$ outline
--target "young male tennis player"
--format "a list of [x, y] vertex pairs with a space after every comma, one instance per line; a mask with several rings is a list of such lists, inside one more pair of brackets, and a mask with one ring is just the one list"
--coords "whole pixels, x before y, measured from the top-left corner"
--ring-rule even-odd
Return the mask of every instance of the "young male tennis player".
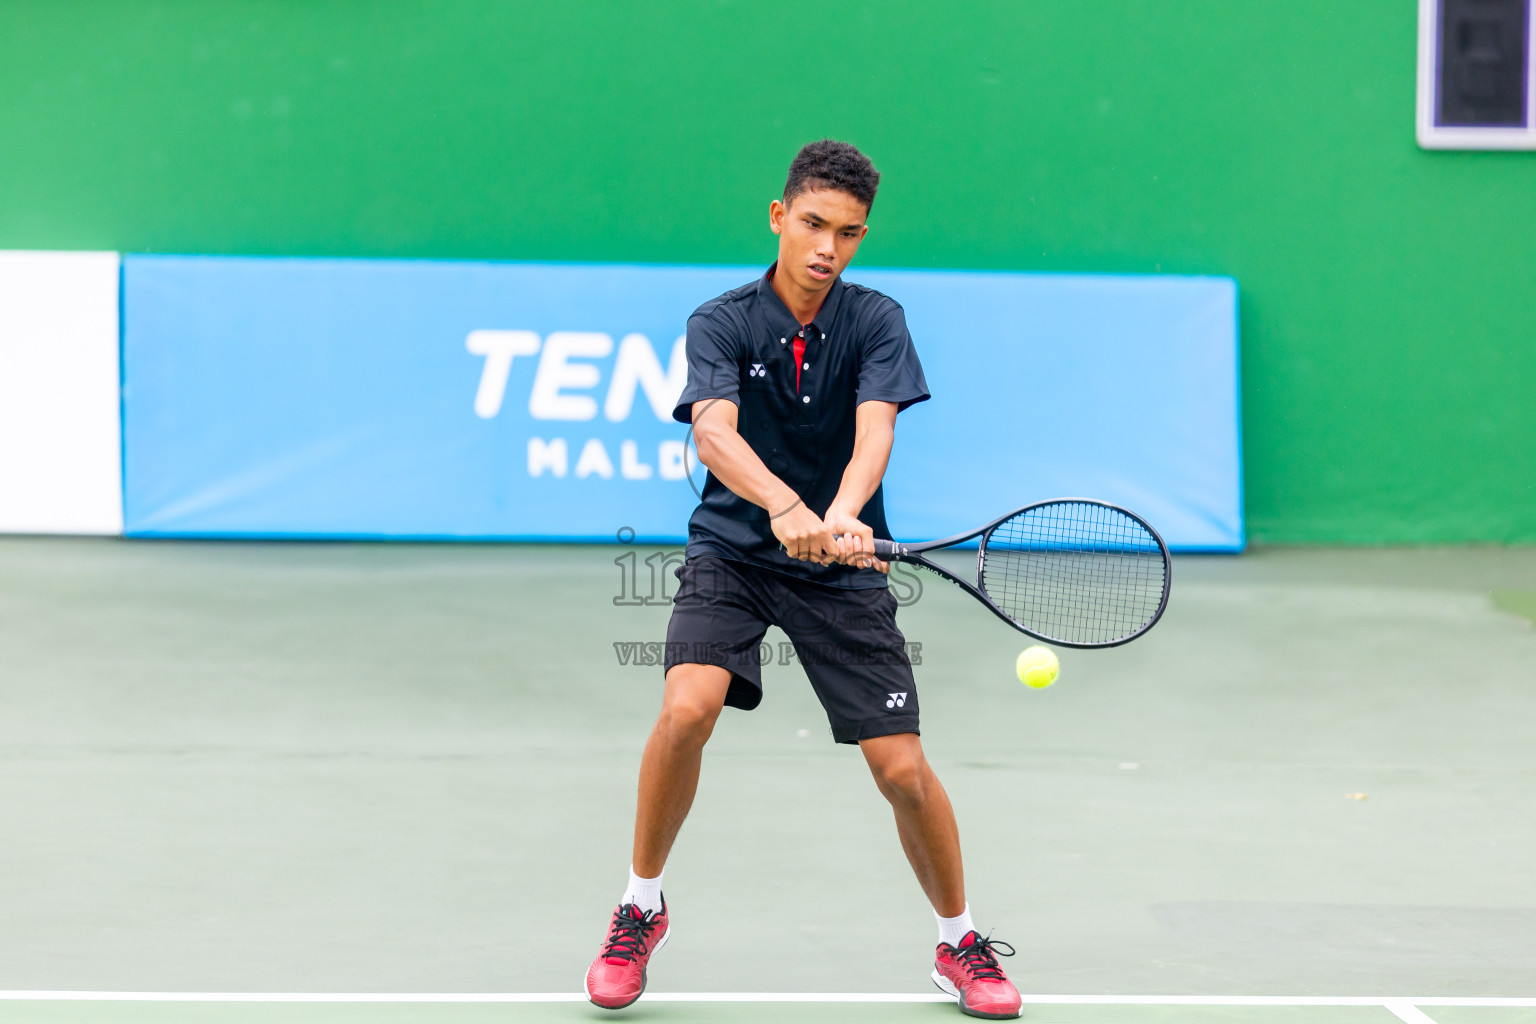
[[724, 705], [751, 711], [763, 698], [758, 653], [766, 628], [776, 624], [789, 636], [829, 719], [835, 742], [859, 745], [880, 791], [893, 806], [900, 843], [937, 917], [939, 936], [932, 979], [971, 1016], [1001, 1019], [1018, 1017], [1021, 999], [996, 960], [1013, 949], [983, 937], [974, 929], [965, 895], [957, 826], [949, 800], [919, 744], [919, 701], [883, 565], [870, 557], [874, 537], [889, 538], [880, 492], [899, 411], [930, 396], [900, 305], [885, 295], [840, 279], [861, 243], [880, 176], [869, 160], [852, 145], [826, 140], [806, 145], [791, 163], [782, 199], [771, 203], [769, 225], [778, 238], [778, 259], [761, 278], [701, 305], [687, 323], [688, 380], [673, 415], [693, 428], [700, 459], [709, 470], [701, 501], [691, 518], [686, 555], [666, 639], [664, 702], [642, 758], [630, 880], [585, 981], [586, 994], [598, 1007], [619, 1008], [633, 1003], [645, 989], [648, 964], [670, 935], [670, 914], [661, 893], [663, 866], [695, 796], [704, 747]]

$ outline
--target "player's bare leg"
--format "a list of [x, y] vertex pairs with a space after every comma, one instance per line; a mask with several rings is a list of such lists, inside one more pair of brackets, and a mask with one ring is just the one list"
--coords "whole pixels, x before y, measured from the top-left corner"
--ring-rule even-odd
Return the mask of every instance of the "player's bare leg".
[[616, 1010], [632, 1004], [645, 990], [649, 961], [671, 936], [671, 920], [660, 889], [662, 872], [673, 842], [692, 805], [698, 782], [703, 751], [724, 703], [731, 677], [727, 669], [686, 663], [667, 672], [662, 708], [645, 749], [640, 772], [633, 855], [629, 886], [610, 923], [608, 935], [583, 982], [587, 996], [595, 1005]]
[[662, 707], [645, 748], [640, 770], [632, 863], [634, 872], [643, 877], [660, 876], [673, 843], [693, 803], [698, 783], [703, 749], [723, 708], [731, 677], [729, 670], [711, 665], [679, 664], [667, 672]]
[[966, 906], [963, 869], [956, 819], [946, 792], [924, 756], [919, 737], [911, 732], [859, 741], [879, 790], [892, 805], [901, 845], [924, 891], [938, 915], [950, 918], [962, 914]]
[[997, 962], [997, 954], [1012, 955], [1013, 949], [1005, 943], [994, 943], [969, 926], [970, 912], [964, 896], [964, 881], [957, 825], [947, 794], [927, 762], [918, 735], [908, 732], [859, 742], [879, 789], [892, 805], [903, 850], [940, 920], [941, 933], [947, 928], [964, 929], [964, 934], [941, 940], [936, 951], [933, 981], [946, 993], [957, 998], [960, 1009], [968, 1015], [994, 1019], [1012, 1019], [1019, 1015], [1022, 999]]

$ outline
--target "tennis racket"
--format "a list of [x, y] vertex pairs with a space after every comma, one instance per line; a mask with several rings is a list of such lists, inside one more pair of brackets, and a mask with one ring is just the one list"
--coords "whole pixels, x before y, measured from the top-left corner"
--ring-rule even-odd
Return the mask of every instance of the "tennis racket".
[[[1143, 518], [1115, 505], [1090, 499], [1064, 498], [1028, 505], [970, 532], [915, 545], [875, 538], [873, 555], [882, 560], [916, 564], [960, 586], [1011, 626], [1036, 639], [1065, 647], [1094, 648], [1118, 646], [1142, 635], [1154, 626], [1167, 606], [1171, 580], [1171, 557], [1161, 537]], [[975, 585], [923, 555], [980, 537]]]

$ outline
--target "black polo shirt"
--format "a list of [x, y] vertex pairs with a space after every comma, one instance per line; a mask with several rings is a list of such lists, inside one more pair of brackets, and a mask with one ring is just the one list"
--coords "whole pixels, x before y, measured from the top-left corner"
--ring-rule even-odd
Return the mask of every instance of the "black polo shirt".
[[[815, 319], [804, 327], [805, 345], [797, 389], [793, 339], [803, 328], [771, 288], [772, 267], [763, 277], [704, 304], [688, 319], [687, 332], [688, 381], [673, 414], [678, 421], [691, 424], [693, 403], [709, 399], [726, 399], [738, 405], [738, 431], [767, 466], [819, 516], [824, 516], [836, 495], [854, 447], [857, 404], [867, 401], [893, 402], [901, 409], [930, 397], [901, 306], [880, 292], [836, 279]], [[688, 557], [708, 555], [755, 564], [819, 583], [848, 588], [878, 588], [887, 585], [883, 573], [841, 565], [821, 566], [789, 557], [773, 534], [767, 510], [733, 493], [710, 472], [689, 526]], [[878, 488], [858, 516], [879, 538], [890, 538], [883, 509], [882, 488]]]

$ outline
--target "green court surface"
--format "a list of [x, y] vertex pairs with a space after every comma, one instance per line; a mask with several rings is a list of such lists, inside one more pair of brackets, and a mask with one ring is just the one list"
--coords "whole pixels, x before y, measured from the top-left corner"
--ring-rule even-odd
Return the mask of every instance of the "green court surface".
[[[254, 544], [3, 538], [0, 560], [0, 989], [13, 993], [575, 993], [625, 877], [637, 758], [659, 699], [660, 668], [621, 664], [615, 645], [661, 639], [666, 605], [620, 606], [619, 546]], [[1011, 679], [1012, 658], [1027, 641], [933, 578], [900, 622], [918, 644], [925, 744], [958, 809], [977, 922], [1020, 950], [1005, 966], [1027, 994], [1252, 997], [1536, 997], [1536, 631], [1522, 614], [1536, 593], [1536, 549], [1284, 550], [1177, 559], [1170, 612], [1148, 637], [1110, 652], [1062, 651], [1062, 681], [1037, 693]], [[707, 753], [701, 794], [666, 875], [677, 932], [650, 972], [653, 993], [927, 993], [933, 920], [901, 856], [889, 816], [854, 749], [836, 746], [798, 666], [770, 664], [761, 709], [726, 714]], [[945, 1003], [681, 1002], [648, 999], [617, 1016], [574, 1002], [143, 1002], [12, 998], [0, 1003], [4, 1021], [380, 1024], [503, 1021], [934, 1021], [961, 1018]], [[1104, 1005], [1041, 1002], [1024, 1008], [1034, 1022], [1327, 1023], [1405, 1020], [1382, 1006]], [[1532, 1024], [1532, 1007], [1421, 1006], [1436, 1024]]]

